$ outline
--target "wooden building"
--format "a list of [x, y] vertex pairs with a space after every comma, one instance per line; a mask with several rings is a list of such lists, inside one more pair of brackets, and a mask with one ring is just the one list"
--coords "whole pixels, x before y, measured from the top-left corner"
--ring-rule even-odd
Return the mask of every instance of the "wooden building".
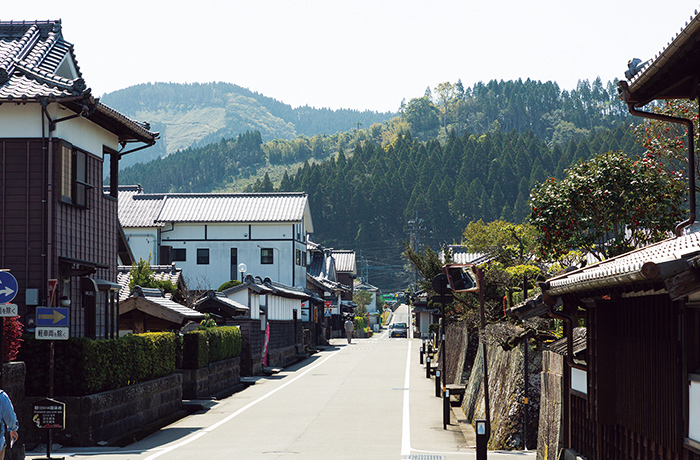
[[[31, 325], [35, 306], [56, 306], [60, 298], [70, 302], [70, 335], [99, 338], [116, 337], [118, 329], [117, 310], [119, 286], [116, 282], [120, 232], [117, 211], [118, 162], [121, 156], [154, 144], [159, 134], [151, 132], [148, 125], [136, 122], [103, 104], [91, 94], [83, 79], [71, 44], [64, 39], [60, 21], [4, 22], [0, 24], [0, 175], [0, 268], [9, 270], [18, 279], [19, 291], [14, 303], [18, 304], [20, 315]], [[107, 195], [103, 193], [103, 173], [105, 162], [109, 165], [111, 189]]]

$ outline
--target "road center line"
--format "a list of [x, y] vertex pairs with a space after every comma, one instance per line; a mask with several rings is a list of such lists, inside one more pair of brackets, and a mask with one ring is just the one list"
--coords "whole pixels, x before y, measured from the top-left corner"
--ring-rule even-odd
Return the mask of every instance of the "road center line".
[[[208, 427], [197, 432], [188, 438], [180, 442], [155, 453], [145, 459], [152, 460], [162, 455], [184, 446], [212, 431], [231, 420], [252, 407], [293, 383], [325, 363], [331, 358], [339, 353], [342, 349], [329, 355], [307, 369], [303, 372], [287, 382], [274, 389], [221, 420]], [[410, 351], [410, 343], [409, 348]]]
[[410, 443], [410, 418], [409, 413], [410, 371], [411, 347], [412, 341], [408, 340], [408, 346], [404, 387], [406, 391], [404, 391], [403, 410], [401, 455], [403, 457], [410, 455], [411, 450]]

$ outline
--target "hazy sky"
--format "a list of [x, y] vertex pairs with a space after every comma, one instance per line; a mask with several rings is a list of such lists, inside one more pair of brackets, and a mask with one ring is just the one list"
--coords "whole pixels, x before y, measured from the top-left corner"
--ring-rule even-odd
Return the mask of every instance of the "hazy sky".
[[557, 82], [562, 89], [574, 89], [579, 79], [622, 79], [629, 58], [649, 59], [666, 47], [700, 6], [697, 0], [584, 0], [461, 0], [352, 0], [194, 0], [120, 0], [114, 1], [60, 0], [0, 1], [0, 20], [62, 19], [64, 38], [73, 44], [83, 76], [95, 96], [144, 82], [200, 82], [221, 81], [234, 83], [291, 105], [397, 111], [402, 100], [422, 96], [428, 86], [434, 89], [440, 82], [461, 80], [466, 88], [480, 81], [523, 79]]

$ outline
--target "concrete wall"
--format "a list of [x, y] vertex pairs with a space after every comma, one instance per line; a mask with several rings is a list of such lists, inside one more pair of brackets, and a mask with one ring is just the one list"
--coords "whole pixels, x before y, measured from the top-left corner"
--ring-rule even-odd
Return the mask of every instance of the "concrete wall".
[[[523, 411], [527, 410], [528, 416], [527, 445], [528, 449], [534, 449], [537, 444], [537, 433], [540, 405], [540, 374], [542, 367], [542, 354], [531, 345], [529, 351], [529, 404], [524, 405], [524, 378], [523, 345], [506, 352], [499, 346], [489, 345], [487, 350], [488, 362], [489, 392], [491, 420], [491, 436], [487, 448], [495, 450], [523, 449]], [[485, 411], [483, 387], [483, 363], [481, 347], [479, 347], [463, 399], [462, 408], [468, 421], [475, 426], [475, 420], [485, 418]]]

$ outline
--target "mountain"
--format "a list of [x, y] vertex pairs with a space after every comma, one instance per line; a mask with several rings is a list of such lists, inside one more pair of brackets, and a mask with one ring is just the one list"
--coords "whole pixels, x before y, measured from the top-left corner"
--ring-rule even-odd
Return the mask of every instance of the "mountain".
[[120, 168], [165, 157], [177, 151], [218, 142], [223, 138], [234, 138], [248, 131], [258, 131], [265, 142], [274, 139], [293, 139], [300, 135], [309, 136], [347, 131], [355, 125], [369, 126], [393, 118], [396, 114], [343, 109], [337, 110], [312, 108], [307, 106], [296, 108], [234, 84], [217, 82], [201, 84], [150, 83], [138, 85], [103, 95], [100, 101], [134, 119], [150, 122], [152, 131], [160, 132], [161, 138], [156, 145], [135, 155], [127, 155], [120, 162]]
[[[122, 170], [120, 183], [142, 184], [147, 192], [276, 191], [307, 191], [314, 220], [315, 240], [329, 247], [357, 249], [362, 270], [369, 272], [369, 282], [390, 291], [403, 289], [411, 277], [403, 271], [402, 242], [409, 240], [409, 231], [420, 244], [436, 249], [445, 244], [460, 241], [462, 232], [470, 221], [501, 219], [519, 223], [527, 216], [529, 193], [533, 186], [549, 177], [562, 177], [567, 167], [605, 151], [621, 150], [631, 155], [643, 153], [629, 127], [634, 121], [620, 101], [612, 84], [580, 82], [574, 91], [562, 91], [552, 83], [525, 81], [480, 83], [466, 90], [454, 84], [449, 93], [442, 84], [436, 94], [412, 99], [394, 119], [329, 135], [299, 136], [292, 140], [274, 139], [265, 142], [261, 133], [254, 130], [201, 147], [193, 146], [162, 159]], [[408, 221], [418, 222], [411, 231]]]

